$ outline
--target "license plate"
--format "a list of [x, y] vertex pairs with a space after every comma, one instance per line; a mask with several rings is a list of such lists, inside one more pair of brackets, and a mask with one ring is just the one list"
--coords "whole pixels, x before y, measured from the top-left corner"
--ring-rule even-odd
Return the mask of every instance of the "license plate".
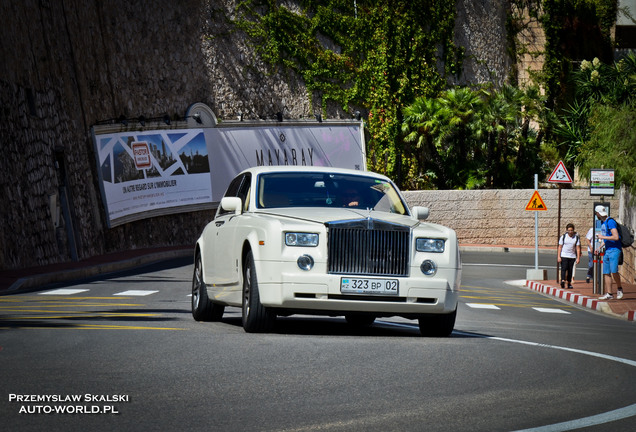
[[341, 278], [341, 293], [367, 294], [390, 295], [398, 295], [399, 281], [396, 279], [385, 279], [353, 278], [350, 277], [346, 278]]

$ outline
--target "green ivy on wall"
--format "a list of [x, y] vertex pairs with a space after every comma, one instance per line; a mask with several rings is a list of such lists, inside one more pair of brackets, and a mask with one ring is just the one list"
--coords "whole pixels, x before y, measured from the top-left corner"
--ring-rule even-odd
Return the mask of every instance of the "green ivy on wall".
[[274, 0], [245, 0], [238, 5], [235, 24], [249, 36], [261, 57], [274, 69], [284, 67], [302, 76], [307, 87], [311, 104], [320, 106], [324, 116], [329, 100], [338, 103], [344, 111], [353, 112], [356, 108], [368, 114], [367, 127], [370, 138], [368, 142], [368, 169], [387, 174], [400, 183], [410, 175], [416, 162], [413, 158], [403, 157], [405, 145], [400, 135], [404, 107], [420, 96], [434, 96], [446, 86], [446, 76], [460, 74], [463, 52], [452, 43], [456, 12], [454, 2], [442, 2], [431, 0], [415, 0], [407, 2], [383, 0], [299, 0], [299, 10], [292, 10]]

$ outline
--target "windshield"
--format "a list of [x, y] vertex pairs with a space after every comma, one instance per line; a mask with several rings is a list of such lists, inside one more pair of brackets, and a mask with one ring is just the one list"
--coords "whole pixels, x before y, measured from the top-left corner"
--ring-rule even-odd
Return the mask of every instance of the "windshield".
[[370, 209], [392, 213], [407, 214], [406, 207], [391, 182], [365, 176], [322, 173], [293, 172], [291, 173], [268, 173], [259, 175], [257, 204], [258, 208], [295, 207], [316, 207]]

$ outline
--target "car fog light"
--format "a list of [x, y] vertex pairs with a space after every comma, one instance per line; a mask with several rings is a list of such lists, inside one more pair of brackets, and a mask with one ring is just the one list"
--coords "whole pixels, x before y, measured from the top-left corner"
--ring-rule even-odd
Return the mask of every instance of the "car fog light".
[[437, 265], [431, 260], [427, 260], [423, 261], [420, 267], [422, 273], [426, 275], [431, 276], [435, 274], [437, 269]]
[[311, 270], [314, 266], [314, 262], [313, 258], [309, 255], [306, 254], [301, 256], [297, 259], [297, 263], [300, 269], [307, 271]]

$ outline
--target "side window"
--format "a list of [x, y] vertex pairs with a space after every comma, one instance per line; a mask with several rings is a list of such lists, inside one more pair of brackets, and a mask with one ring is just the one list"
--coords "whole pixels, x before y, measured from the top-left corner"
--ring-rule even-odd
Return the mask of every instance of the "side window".
[[[239, 196], [239, 189], [245, 176], [244, 174], [233, 179], [225, 192], [224, 197], [234, 197]], [[216, 216], [217, 217], [225, 214], [232, 213], [223, 209], [219, 206]]]
[[249, 204], [249, 200], [251, 181], [251, 174], [247, 173], [244, 177], [242, 182], [238, 190], [237, 196], [242, 199], [243, 207], [243, 211], [247, 211]]

